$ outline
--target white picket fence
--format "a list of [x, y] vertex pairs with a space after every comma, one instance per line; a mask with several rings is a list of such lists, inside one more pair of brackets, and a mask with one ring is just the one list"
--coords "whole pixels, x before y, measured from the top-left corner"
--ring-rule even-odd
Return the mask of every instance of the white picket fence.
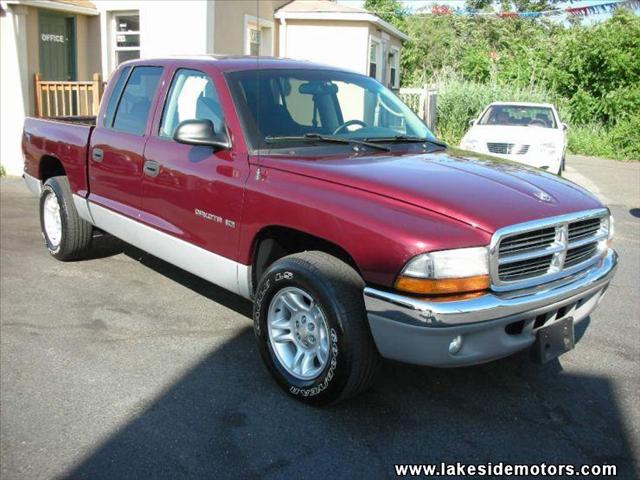
[[402, 101], [406, 104], [424, 121], [431, 131], [435, 132], [436, 126], [437, 91], [437, 89], [426, 85], [421, 87], [400, 88], [398, 94]]

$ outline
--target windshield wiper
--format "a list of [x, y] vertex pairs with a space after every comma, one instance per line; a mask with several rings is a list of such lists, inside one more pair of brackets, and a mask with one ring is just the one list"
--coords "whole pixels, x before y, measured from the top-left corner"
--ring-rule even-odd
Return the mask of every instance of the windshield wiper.
[[311, 142], [315, 142], [319, 141], [323, 142], [332, 143], [351, 144], [362, 145], [384, 151], [390, 151], [390, 148], [379, 144], [369, 142], [365, 140], [361, 140], [313, 133], [308, 133], [302, 136], [269, 136], [265, 137], [265, 142], [271, 144], [295, 141]]
[[448, 145], [442, 142], [425, 137], [410, 136], [404, 135], [395, 135], [397, 136], [381, 137], [372, 137], [364, 138], [363, 140], [368, 142], [391, 143], [429, 143], [446, 149]]

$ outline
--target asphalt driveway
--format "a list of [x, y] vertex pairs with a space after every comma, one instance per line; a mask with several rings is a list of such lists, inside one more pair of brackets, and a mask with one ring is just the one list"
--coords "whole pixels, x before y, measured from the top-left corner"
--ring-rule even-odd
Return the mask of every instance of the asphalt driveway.
[[526, 353], [479, 367], [445, 370], [386, 363], [372, 391], [345, 404], [325, 409], [307, 408], [284, 396], [267, 374], [254, 347], [249, 303], [151, 256], [107, 237], [95, 239], [99, 248], [92, 260], [63, 264], [49, 257], [40, 238], [36, 203], [18, 179], [1, 179], [1, 272], [0, 339], [1, 435], [0, 472], [2, 479], [35, 478], [392, 478], [394, 463], [456, 461], [471, 463], [616, 463], [623, 479], [637, 477], [640, 443], [640, 165], [569, 158], [569, 177], [587, 184], [608, 201], [616, 218], [616, 248], [622, 257], [619, 272], [600, 307], [589, 320], [575, 350], [544, 367], [530, 363]]

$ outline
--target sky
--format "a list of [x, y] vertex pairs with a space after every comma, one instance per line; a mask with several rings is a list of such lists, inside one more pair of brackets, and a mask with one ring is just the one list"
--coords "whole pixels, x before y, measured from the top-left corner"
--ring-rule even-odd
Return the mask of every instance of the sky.
[[[414, 10], [424, 7], [429, 7], [434, 4], [443, 5], [449, 5], [453, 9], [465, 6], [465, 0], [403, 0], [403, 4], [409, 9]], [[588, 6], [598, 4], [607, 3], [614, 0], [575, 0], [572, 2], [560, 2], [557, 6], [560, 8]], [[584, 18], [583, 23], [592, 23], [600, 21], [610, 17], [612, 13], [600, 13], [590, 15]], [[338, 3], [361, 8], [365, 0], [338, 0]], [[564, 16], [552, 17], [560, 20], [564, 20]], [[640, 14], [640, 10], [636, 10], [636, 14]]]

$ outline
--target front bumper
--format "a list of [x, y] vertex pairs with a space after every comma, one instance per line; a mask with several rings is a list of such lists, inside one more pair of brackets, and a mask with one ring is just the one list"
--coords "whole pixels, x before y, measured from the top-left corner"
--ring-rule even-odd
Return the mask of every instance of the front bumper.
[[[435, 302], [366, 287], [364, 295], [369, 324], [374, 340], [381, 355], [386, 358], [420, 365], [439, 366], [462, 366], [482, 363], [504, 357], [531, 346], [535, 340], [535, 330], [541, 326], [569, 316], [578, 322], [586, 318], [599, 303], [615, 271], [617, 263], [617, 254], [610, 249], [602, 260], [593, 267], [576, 275], [531, 289], [505, 293], [491, 293], [471, 299], [447, 302]], [[449, 351], [450, 344], [457, 336], [462, 338], [462, 346], [455, 354]]]

